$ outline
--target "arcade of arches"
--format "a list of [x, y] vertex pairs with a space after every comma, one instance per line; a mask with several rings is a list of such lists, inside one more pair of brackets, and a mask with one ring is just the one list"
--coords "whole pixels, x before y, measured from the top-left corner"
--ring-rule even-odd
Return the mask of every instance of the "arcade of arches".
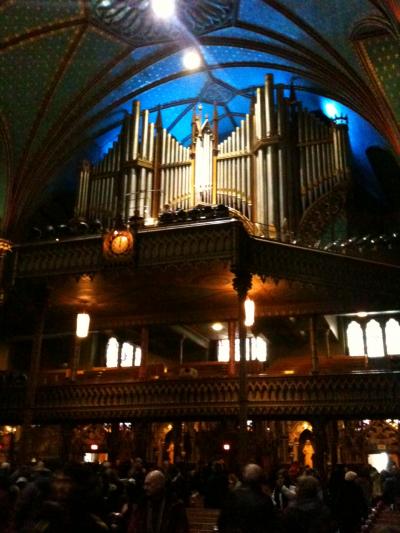
[[[222, 458], [229, 467], [233, 468], [237, 466], [238, 439], [235, 424], [230, 422], [193, 421], [179, 422], [174, 422], [82, 424], [74, 426], [35, 426], [31, 434], [32, 444], [38, 459], [50, 460], [59, 457], [66, 448], [66, 457], [78, 461], [99, 461], [112, 460], [119, 464], [140, 455], [150, 464], [162, 466], [165, 461], [172, 463], [183, 461], [193, 464], [203, 463], [215, 458]], [[370, 462], [383, 453], [387, 453], [387, 461], [400, 465], [400, 420], [343, 420], [326, 422], [324, 426], [323, 439], [319, 439], [314, 427], [309, 421], [267, 420], [248, 420], [248, 455], [270, 471], [278, 465], [289, 465], [294, 462], [304, 466], [315, 467], [315, 450], [322, 445], [324, 458], [327, 466], [339, 463], [355, 465]], [[9, 460], [19, 439], [19, 427], [3, 426], [0, 430], [0, 460]]]

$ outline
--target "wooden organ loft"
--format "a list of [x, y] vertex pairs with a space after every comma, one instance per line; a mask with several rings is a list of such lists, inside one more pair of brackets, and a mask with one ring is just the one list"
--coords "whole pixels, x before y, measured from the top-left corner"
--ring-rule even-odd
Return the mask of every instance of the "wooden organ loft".
[[[172, 426], [176, 455], [188, 438], [197, 453], [186, 459], [205, 460], [219, 453], [224, 439], [232, 443], [227, 462], [246, 461], [246, 453], [273, 466], [297, 458], [306, 426], [315, 451], [315, 464], [322, 472], [326, 462], [364, 462], [369, 449], [368, 430], [360, 421], [396, 419], [400, 408], [400, 384], [397, 371], [388, 359], [379, 367], [367, 367], [365, 357], [346, 357], [344, 344], [327, 326], [324, 317], [367, 311], [378, 313], [399, 308], [400, 269], [396, 266], [299, 246], [294, 241], [305, 222], [313, 226], [313, 207], [323, 202], [317, 218], [329, 218], [329, 201], [350, 177], [346, 119], [328, 120], [306, 110], [268, 75], [264, 87], [257, 90], [252, 110], [229, 137], [219, 144], [217, 120], [193, 116], [191, 147], [183, 147], [162, 127], [160, 113], [155, 124], [150, 124], [148, 110], [141, 113], [138, 101], [126, 118], [118, 140], [98, 165], [85, 164], [81, 173], [72, 231], [16, 245], [5, 258], [6, 298], [4, 308], [7, 354], [3, 349], [0, 377], [0, 441], [6, 433], [10, 443], [2, 458], [26, 460], [33, 456], [81, 459], [95, 445], [113, 461], [141, 455], [153, 463], [164, 459], [166, 434]], [[216, 321], [224, 322], [229, 343], [229, 363], [221, 363], [209, 357], [210, 349], [182, 364], [177, 348], [167, 344], [174, 332], [202, 331], [202, 341], [210, 348], [209, 325]], [[103, 256], [104, 237], [96, 223], [79, 232], [78, 220], [101, 221], [103, 228], [112, 229], [117, 216], [143, 218], [146, 225], [136, 228], [134, 253], [120, 261]], [[140, 368], [104, 368], [104, 338], [112, 336], [141, 345], [142, 359]], [[177, 224], [154, 224], [161, 211], [188, 211], [199, 204], [229, 206], [231, 216], [183, 219]], [[246, 363], [246, 337], [259, 332], [270, 338], [268, 364]], [[302, 361], [288, 343], [276, 342], [278, 328], [284, 340], [295, 321], [303, 324]], [[83, 308], [92, 316], [88, 340], [79, 341], [75, 335], [75, 317]], [[256, 304], [256, 322], [253, 330], [244, 328], [244, 300], [249, 294]], [[239, 338], [240, 363], [235, 362], [235, 339]], [[399, 455], [398, 442], [392, 438], [390, 452]], [[250, 431], [246, 420], [254, 421]]]
[[104, 227], [110, 227], [118, 214], [126, 221], [131, 217], [139, 216], [149, 223], [157, 218], [164, 205], [173, 210], [188, 209], [200, 204], [223, 204], [235, 210], [251, 222], [254, 233], [273, 239], [288, 241], [292, 239], [305, 212], [312, 204], [350, 178], [347, 118], [341, 117], [331, 120], [304, 109], [292, 90], [289, 97], [284, 97], [284, 85], [275, 85], [271, 73], [266, 78], [264, 87], [257, 89], [254, 104], [251, 111], [229, 137], [222, 142], [218, 142], [218, 118], [215, 111], [212, 123], [194, 112], [192, 123], [191, 146], [185, 147], [163, 128], [160, 113], [155, 124], [149, 122], [149, 111], [140, 111], [140, 102], [134, 102], [132, 114], [126, 116], [120, 135], [103, 159], [93, 166], [85, 162], [81, 173], [79, 191], [75, 213], [77, 217], [101, 220]]

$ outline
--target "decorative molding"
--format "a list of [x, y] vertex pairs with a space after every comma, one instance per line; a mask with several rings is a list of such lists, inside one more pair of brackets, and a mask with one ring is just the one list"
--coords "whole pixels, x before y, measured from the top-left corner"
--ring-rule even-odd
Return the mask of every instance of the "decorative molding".
[[126, 266], [107, 265], [102, 256], [102, 241], [100, 236], [94, 236], [25, 245], [15, 245], [14, 273], [16, 278], [54, 277], [65, 275], [78, 275], [121, 268], [135, 268], [138, 274], [153, 269], [184, 269], [214, 262], [229, 264], [232, 271], [245, 272], [276, 280], [285, 279], [315, 285], [335, 288], [353, 293], [364, 292], [375, 298], [382, 297], [395, 300], [400, 291], [400, 267], [376, 262], [251, 236], [246, 233], [241, 222], [237, 220], [223, 220], [170, 226], [138, 232], [136, 255]]
[[[189, 226], [177, 226], [146, 230], [138, 233], [135, 257], [124, 265], [131, 268], [146, 269], [153, 267], [189, 266], [201, 262], [207, 263], [214, 260], [225, 261], [234, 261], [238, 249], [237, 242], [239, 233], [244, 233], [242, 226], [239, 222], [227, 220], [219, 222], [199, 223], [193, 223]], [[116, 268], [120, 265], [107, 265], [102, 256], [102, 240], [100, 236], [91, 236], [64, 240], [16, 246], [17, 253], [16, 268], [15, 274], [17, 278], [53, 276], [68, 274], [78, 275], [89, 272], [95, 273], [100, 270], [110, 268]]]
[[247, 259], [248, 263], [247, 268], [254, 274], [267, 276], [275, 279], [284, 279], [319, 285], [324, 285], [328, 287], [336, 287], [342, 290], [349, 290], [355, 293], [359, 291], [368, 292], [371, 296], [384, 295], [389, 298], [395, 296], [400, 290], [400, 268], [380, 263], [309, 248], [305, 248], [295, 245], [263, 240], [258, 238], [250, 239]]
[[350, 183], [341, 183], [333, 190], [316, 200], [307, 210], [301, 219], [297, 233], [297, 239], [303, 246], [312, 246], [319, 241], [326, 228], [344, 209]]
[[[207, 379], [182, 379], [176, 380], [139, 381], [128, 383], [68, 383], [64, 385], [39, 387], [36, 399], [34, 423], [56, 423], [68, 420], [82, 420], [101, 421], [139, 419], [155, 420], [234, 417], [239, 414], [239, 380], [231, 378]], [[248, 377], [248, 412], [251, 417], [307, 418], [311, 416], [323, 416], [341, 418], [373, 417], [386, 418], [396, 417], [400, 407], [400, 382], [398, 372], [365, 373], [359, 374], [321, 375], [278, 377]], [[1, 384], [0, 389], [0, 414], [5, 423], [22, 419], [24, 387]]]

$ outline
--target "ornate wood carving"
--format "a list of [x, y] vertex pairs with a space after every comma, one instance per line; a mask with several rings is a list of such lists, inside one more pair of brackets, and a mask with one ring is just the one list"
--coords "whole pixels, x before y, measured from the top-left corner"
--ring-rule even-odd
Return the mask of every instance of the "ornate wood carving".
[[[215, 259], [223, 261], [228, 260], [234, 261], [239, 248], [238, 241], [240, 233], [244, 233], [241, 223], [237, 221], [223, 221], [194, 224], [177, 227], [168, 227], [143, 231], [138, 234], [137, 241], [136, 258], [126, 265], [130, 267], [143, 268], [177, 265], [189, 266], [201, 262], [208, 262]], [[102, 241], [100, 236], [93, 236], [66, 240], [17, 246], [17, 258], [15, 262], [15, 273], [17, 277], [55, 276], [65, 274], [71, 274], [78, 275], [82, 273], [94, 272], [107, 268], [102, 255]]]
[[373, 294], [384, 294], [388, 296], [392, 295], [400, 290], [400, 269], [379, 263], [326, 252], [309, 248], [263, 240], [258, 238], [250, 238], [247, 269], [255, 274], [268, 276], [272, 278], [294, 280], [313, 284], [331, 286], [349, 290], [353, 292], [361, 291]]
[[[177, 418], [193, 419], [231, 417], [237, 417], [239, 410], [239, 380], [234, 378], [214, 379], [182, 379], [176, 380], [164, 380], [145, 382], [95, 384], [82, 382], [55, 386], [41, 386], [37, 393], [34, 419], [35, 423], [56, 423], [65, 420], [82, 420], [101, 421], [137, 419], [163, 420]], [[400, 382], [398, 372], [309, 376], [267, 377], [248, 377], [248, 417], [306, 418], [312, 416], [322, 416], [338, 418], [392, 418], [397, 416], [400, 406]], [[4, 385], [0, 387], [0, 414], [3, 422], [14, 422], [22, 417], [24, 386]]]
[[[146, 230], [138, 234], [137, 257], [129, 264], [129, 268], [146, 271], [150, 268], [186, 268], [203, 263], [208, 264], [212, 261], [230, 262], [232, 271], [246, 271], [263, 277], [267, 276], [277, 280], [285, 279], [349, 290], [354, 293], [358, 291], [395, 298], [400, 289], [400, 268], [393, 266], [299, 246], [281, 243], [248, 235], [238, 220], [224, 220]], [[52, 277], [65, 274], [78, 275], [85, 273], [94, 273], [107, 268], [102, 258], [101, 245], [101, 238], [92, 236], [69, 240], [17, 246], [14, 267], [16, 278], [38, 277], [47, 276]]]
[[348, 191], [349, 184], [346, 182], [338, 185], [333, 190], [316, 200], [305, 212], [300, 222], [297, 234], [297, 240], [303, 245], [313, 246], [320, 238], [328, 224], [335, 220], [344, 208]]

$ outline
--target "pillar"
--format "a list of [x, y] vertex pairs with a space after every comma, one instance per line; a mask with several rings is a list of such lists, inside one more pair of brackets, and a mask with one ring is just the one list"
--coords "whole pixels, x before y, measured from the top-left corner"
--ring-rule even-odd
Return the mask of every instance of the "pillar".
[[314, 452], [313, 465], [319, 474], [323, 483], [326, 479], [326, 464], [328, 453], [327, 447], [326, 428], [326, 421], [320, 418], [316, 418], [311, 421], [315, 440]]
[[111, 463], [115, 465], [118, 458], [119, 448], [119, 422], [111, 422], [111, 433], [108, 440], [108, 458]]
[[81, 344], [81, 338], [80, 338], [75, 335], [74, 340], [73, 352], [72, 355], [70, 367], [71, 369], [71, 374], [70, 376], [72, 381], [76, 381], [77, 372], [79, 365], [80, 360]]
[[239, 376], [239, 455], [239, 463], [244, 464], [246, 459], [247, 441], [247, 431], [248, 397], [246, 361], [246, 327], [244, 324], [245, 317], [244, 304], [248, 291], [251, 287], [251, 281], [252, 277], [250, 273], [244, 271], [242, 272], [236, 272], [236, 276], [233, 281], [233, 285], [238, 295], [238, 326], [240, 353]]
[[48, 305], [48, 290], [44, 287], [40, 287], [36, 296], [36, 302], [37, 312], [35, 313], [36, 319], [34, 330], [31, 355], [29, 377], [27, 383], [26, 393], [18, 455], [18, 460], [20, 464], [28, 462], [31, 457], [31, 429], [34, 419], [35, 400], [38, 384], [42, 346], [45, 318]]
[[139, 371], [139, 378], [145, 378], [147, 374], [148, 355], [149, 341], [149, 331], [148, 327], [144, 326], [141, 329], [141, 338], [140, 336], [141, 352], [142, 356]]
[[0, 236], [0, 307], [4, 303], [5, 295], [5, 291], [4, 287], [5, 283], [4, 278], [5, 266], [6, 254], [12, 250], [12, 246], [11, 241], [5, 239]]
[[135, 456], [141, 458], [144, 460], [148, 459], [149, 448], [151, 440], [151, 423], [144, 421], [137, 421], [133, 423], [134, 433], [134, 444]]
[[235, 351], [236, 329], [236, 325], [234, 321], [229, 321], [228, 324], [229, 351], [229, 353], [228, 376], [232, 377], [236, 375], [235, 362]]
[[309, 325], [310, 347], [311, 354], [312, 370], [312, 374], [319, 374], [319, 362], [317, 349], [316, 334], [316, 316], [312, 315], [309, 319]]

